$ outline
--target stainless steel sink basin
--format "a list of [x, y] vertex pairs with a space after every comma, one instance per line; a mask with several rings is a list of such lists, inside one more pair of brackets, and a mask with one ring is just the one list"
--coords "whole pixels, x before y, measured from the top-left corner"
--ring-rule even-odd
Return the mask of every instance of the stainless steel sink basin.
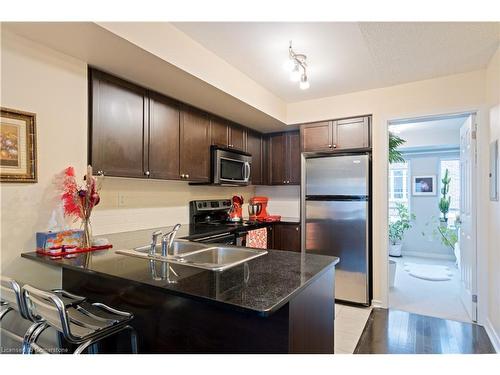
[[221, 271], [228, 269], [237, 265], [267, 254], [267, 251], [254, 249], [234, 247], [212, 247], [186, 254], [182, 254], [175, 258], [174, 263], [182, 264], [209, 270], [217, 271]]
[[[201, 250], [207, 248], [207, 245], [202, 244], [194, 242], [183, 240], [178, 240], [173, 242], [172, 246], [174, 251], [178, 254], [189, 253], [195, 251]], [[134, 251], [148, 254], [152, 245], [146, 245], [140, 247], [134, 248]], [[161, 244], [156, 245], [156, 253], [161, 253]]]
[[157, 247], [157, 252], [154, 256], [149, 255], [150, 246], [144, 246], [136, 248], [132, 250], [117, 250], [116, 253], [123, 255], [146, 259], [160, 261], [214, 271], [223, 271], [261, 256], [267, 254], [267, 250], [262, 250], [249, 248], [230, 246], [216, 246], [181, 240], [174, 241], [173, 245], [176, 250], [178, 255], [165, 257], [160, 255], [160, 248]]

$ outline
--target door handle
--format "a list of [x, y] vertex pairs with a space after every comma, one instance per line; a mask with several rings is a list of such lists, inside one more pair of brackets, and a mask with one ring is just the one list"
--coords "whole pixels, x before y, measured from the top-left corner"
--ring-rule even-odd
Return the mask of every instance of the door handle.
[[244, 178], [246, 182], [247, 181], [249, 180], [251, 171], [250, 164], [249, 162], [245, 162], [244, 166], [245, 170], [245, 174]]

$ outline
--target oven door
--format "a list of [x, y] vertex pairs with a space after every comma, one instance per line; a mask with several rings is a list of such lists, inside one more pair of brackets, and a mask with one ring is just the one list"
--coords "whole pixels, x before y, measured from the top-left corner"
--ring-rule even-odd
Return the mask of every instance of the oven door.
[[221, 149], [214, 149], [213, 179], [213, 184], [228, 185], [248, 185], [251, 174], [251, 156]]

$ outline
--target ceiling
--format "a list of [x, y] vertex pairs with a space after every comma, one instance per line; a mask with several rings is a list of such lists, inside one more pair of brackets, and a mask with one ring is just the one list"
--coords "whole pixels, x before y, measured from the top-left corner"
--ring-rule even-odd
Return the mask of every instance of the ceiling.
[[[288, 103], [387, 86], [480, 69], [485, 67], [493, 55], [500, 42], [500, 23], [404, 22], [368, 22], [289, 23], [271, 22], [267, 23], [257, 22], [181, 22], [173, 25]], [[288, 55], [288, 44], [292, 39], [295, 52], [308, 55], [308, 74], [311, 85], [310, 90], [300, 90], [297, 83], [292, 83], [283, 67]]]

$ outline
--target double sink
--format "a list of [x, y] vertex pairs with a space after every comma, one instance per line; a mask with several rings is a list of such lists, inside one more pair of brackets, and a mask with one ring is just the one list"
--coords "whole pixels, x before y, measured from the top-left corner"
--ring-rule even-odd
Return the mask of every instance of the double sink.
[[162, 249], [159, 244], [154, 255], [150, 254], [151, 245], [138, 247], [131, 250], [117, 250], [116, 253], [123, 255], [152, 260], [160, 261], [203, 269], [213, 271], [223, 271], [267, 254], [266, 250], [224, 245], [225, 246], [217, 246], [217, 244], [204, 244], [183, 240], [177, 240], [172, 243], [172, 248], [174, 255], [163, 256], [157, 253]]

